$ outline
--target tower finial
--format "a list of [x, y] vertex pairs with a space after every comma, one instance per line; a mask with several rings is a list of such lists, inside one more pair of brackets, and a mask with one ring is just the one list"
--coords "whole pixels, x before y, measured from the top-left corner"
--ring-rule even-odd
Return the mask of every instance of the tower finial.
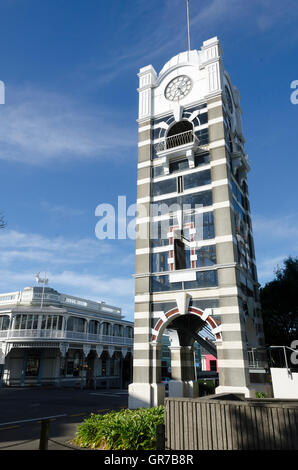
[[189, 0], [187, 0], [187, 23], [188, 39], [188, 51], [190, 51], [190, 27], [189, 10]]

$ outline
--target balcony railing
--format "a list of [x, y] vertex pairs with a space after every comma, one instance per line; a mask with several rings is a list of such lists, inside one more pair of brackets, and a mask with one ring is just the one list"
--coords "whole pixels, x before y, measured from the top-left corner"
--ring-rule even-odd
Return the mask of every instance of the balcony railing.
[[156, 144], [155, 148], [157, 153], [161, 152], [165, 150], [183, 146], [184, 145], [193, 143], [194, 145], [199, 146], [199, 140], [196, 136], [193, 130], [190, 130], [185, 132], [171, 136], [167, 137], [162, 141], [157, 144]]
[[54, 330], [28, 330], [21, 329], [17, 330], [10, 330], [0, 331], [0, 338], [8, 340], [22, 340], [27, 339], [34, 340], [55, 339], [55, 340], [59, 339], [86, 342], [110, 344], [121, 345], [132, 345], [133, 339], [131, 338], [119, 336], [101, 335], [68, 331]]

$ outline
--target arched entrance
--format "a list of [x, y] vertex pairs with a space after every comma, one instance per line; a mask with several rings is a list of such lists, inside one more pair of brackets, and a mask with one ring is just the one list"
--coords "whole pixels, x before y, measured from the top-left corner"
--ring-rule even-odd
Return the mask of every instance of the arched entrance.
[[[194, 344], [195, 340], [214, 356], [217, 356], [216, 346], [216, 341], [221, 341], [221, 328], [219, 323], [216, 319], [212, 318], [210, 308], [204, 311], [194, 307], [189, 307], [185, 314], [181, 314], [178, 308], [172, 309], [164, 314], [158, 321], [155, 327], [152, 339], [152, 344], [156, 344], [157, 348], [161, 343], [163, 333], [167, 330], [170, 339], [171, 365], [171, 380], [169, 384], [169, 396], [184, 397], [198, 397], [198, 386], [196, 370]], [[211, 341], [211, 335], [207, 333], [207, 337], [203, 337], [199, 332], [205, 331], [207, 326], [215, 341]], [[157, 364], [156, 376], [158, 380], [161, 373]]]

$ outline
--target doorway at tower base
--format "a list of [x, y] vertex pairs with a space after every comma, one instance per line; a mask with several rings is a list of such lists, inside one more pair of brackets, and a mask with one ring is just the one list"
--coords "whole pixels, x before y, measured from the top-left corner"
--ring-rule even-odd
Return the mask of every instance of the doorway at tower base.
[[256, 398], [256, 391], [247, 387], [243, 387], [225, 386], [220, 386], [215, 389], [215, 393], [218, 394], [233, 394], [244, 395], [245, 398]]
[[177, 398], [181, 397], [188, 398], [197, 398], [199, 395], [199, 386], [197, 381], [187, 381], [171, 380], [169, 383], [169, 397], [174, 398], [172, 397], [177, 397]]
[[128, 388], [129, 393], [128, 404], [128, 409], [149, 408], [158, 406], [164, 404], [165, 392], [165, 386], [162, 384], [152, 383], [154, 384], [142, 383], [131, 383]]

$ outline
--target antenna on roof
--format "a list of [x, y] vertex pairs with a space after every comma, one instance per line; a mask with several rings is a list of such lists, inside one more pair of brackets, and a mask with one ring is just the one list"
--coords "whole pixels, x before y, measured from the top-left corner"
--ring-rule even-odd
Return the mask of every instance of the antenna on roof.
[[187, 23], [188, 39], [188, 51], [190, 51], [190, 28], [189, 11], [189, 0], [186, 0], [187, 4]]

